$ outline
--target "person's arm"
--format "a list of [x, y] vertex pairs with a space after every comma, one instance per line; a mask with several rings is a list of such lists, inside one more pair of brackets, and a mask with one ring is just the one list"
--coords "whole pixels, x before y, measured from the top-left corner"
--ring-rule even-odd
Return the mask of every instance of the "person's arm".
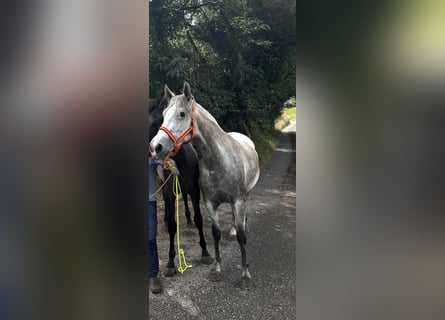
[[155, 160], [150, 157], [149, 159], [149, 163], [151, 167], [152, 166], [156, 168], [156, 172], [158, 176], [161, 180], [163, 183], [164, 181], [163, 166], [164, 162], [159, 160]]

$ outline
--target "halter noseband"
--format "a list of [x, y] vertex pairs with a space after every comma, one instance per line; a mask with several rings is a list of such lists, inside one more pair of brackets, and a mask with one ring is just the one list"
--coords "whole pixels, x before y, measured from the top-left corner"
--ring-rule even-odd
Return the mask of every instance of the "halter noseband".
[[[169, 157], [175, 156], [182, 147], [183, 145], [188, 143], [193, 140], [195, 132], [195, 120], [193, 116], [192, 114], [191, 125], [179, 138], [176, 139], [169, 129], [163, 126], [162, 126], [158, 129], [161, 130], [165, 132], [172, 141], [174, 144], [174, 149], [169, 153]], [[195, 103], [193, 98], [192, 103], [192, 113], [195, 111]], [[191, 137], [188, 141], [184, 142], [183, 141], [188, 135], [191, 135]]]

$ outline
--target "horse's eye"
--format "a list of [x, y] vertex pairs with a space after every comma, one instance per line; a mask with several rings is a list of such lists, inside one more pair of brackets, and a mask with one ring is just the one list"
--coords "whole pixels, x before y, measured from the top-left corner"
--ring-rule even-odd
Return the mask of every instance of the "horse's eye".
[[185, 112], [183, 111], [180, 112], [180, 117], [185, 117]]

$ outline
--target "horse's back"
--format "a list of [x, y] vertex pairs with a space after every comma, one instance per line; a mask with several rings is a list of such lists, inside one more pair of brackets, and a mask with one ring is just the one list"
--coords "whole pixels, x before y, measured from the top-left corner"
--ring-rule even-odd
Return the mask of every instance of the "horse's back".
[[245, 135], [238, 132], [229, 132], [228, 134], [234, 138], [235, 140], [244, 145], [248, 145], [249, 146], [254, 150], [255, 150], [255, 146], [253, 142], [250, 138]]

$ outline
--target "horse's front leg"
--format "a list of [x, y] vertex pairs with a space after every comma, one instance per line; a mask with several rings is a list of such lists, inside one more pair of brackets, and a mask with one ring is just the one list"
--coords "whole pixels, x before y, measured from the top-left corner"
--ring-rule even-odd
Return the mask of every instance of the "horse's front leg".
[[215, 272], [218, 274], [222, 273], [221, 272], [221, 267], [220, 262], [221, 264], [220, 251], [219, 244], [221, 236], [220, 226], [219, 225], [217, 213], [217, 208], [214, 204], [209, 201], [205, 201], [206, 207], [209, 213], [210, 217], [212, 221], [212, 233], [214, 241], [215, 255]]
[[167, 215], [168, 229], [170, 243], [169, 252], [169, 258], [166, 271], [165, 276], [169, 277], [173, 276], [176, 272], [176, 268], [175, 266], [174, 259], [176, 255], [175, 248], [175, 243], [174, 243], [176, 232], [176, 224], [174, 212], [175, 205], [173, 199], [168, 199], [165, 201], [166, 215]]
[[191, 219], [191, 215], [190, 210], [188, 204], [187, 193], [186, 193], [183, 191], [182, 193], [184, 205], [185, 210], [185, 214], [187, 222], [187, 227], [191, 228], [192, 226], [193, 228], [193, 223]]
[[191, 194], [192, 202], [194, 210], [194, 221], [199, 233], [200, 242], [199, 243], [202, 250], [201, 258], [201, 262], [205, 264], [209, 265], [214, 261], [207, 250], [206, 242], [205, 239], [203, 231], [203, 222], [199, 204], [200, 196], [200, 192], [199, 188], [196, 188]]

